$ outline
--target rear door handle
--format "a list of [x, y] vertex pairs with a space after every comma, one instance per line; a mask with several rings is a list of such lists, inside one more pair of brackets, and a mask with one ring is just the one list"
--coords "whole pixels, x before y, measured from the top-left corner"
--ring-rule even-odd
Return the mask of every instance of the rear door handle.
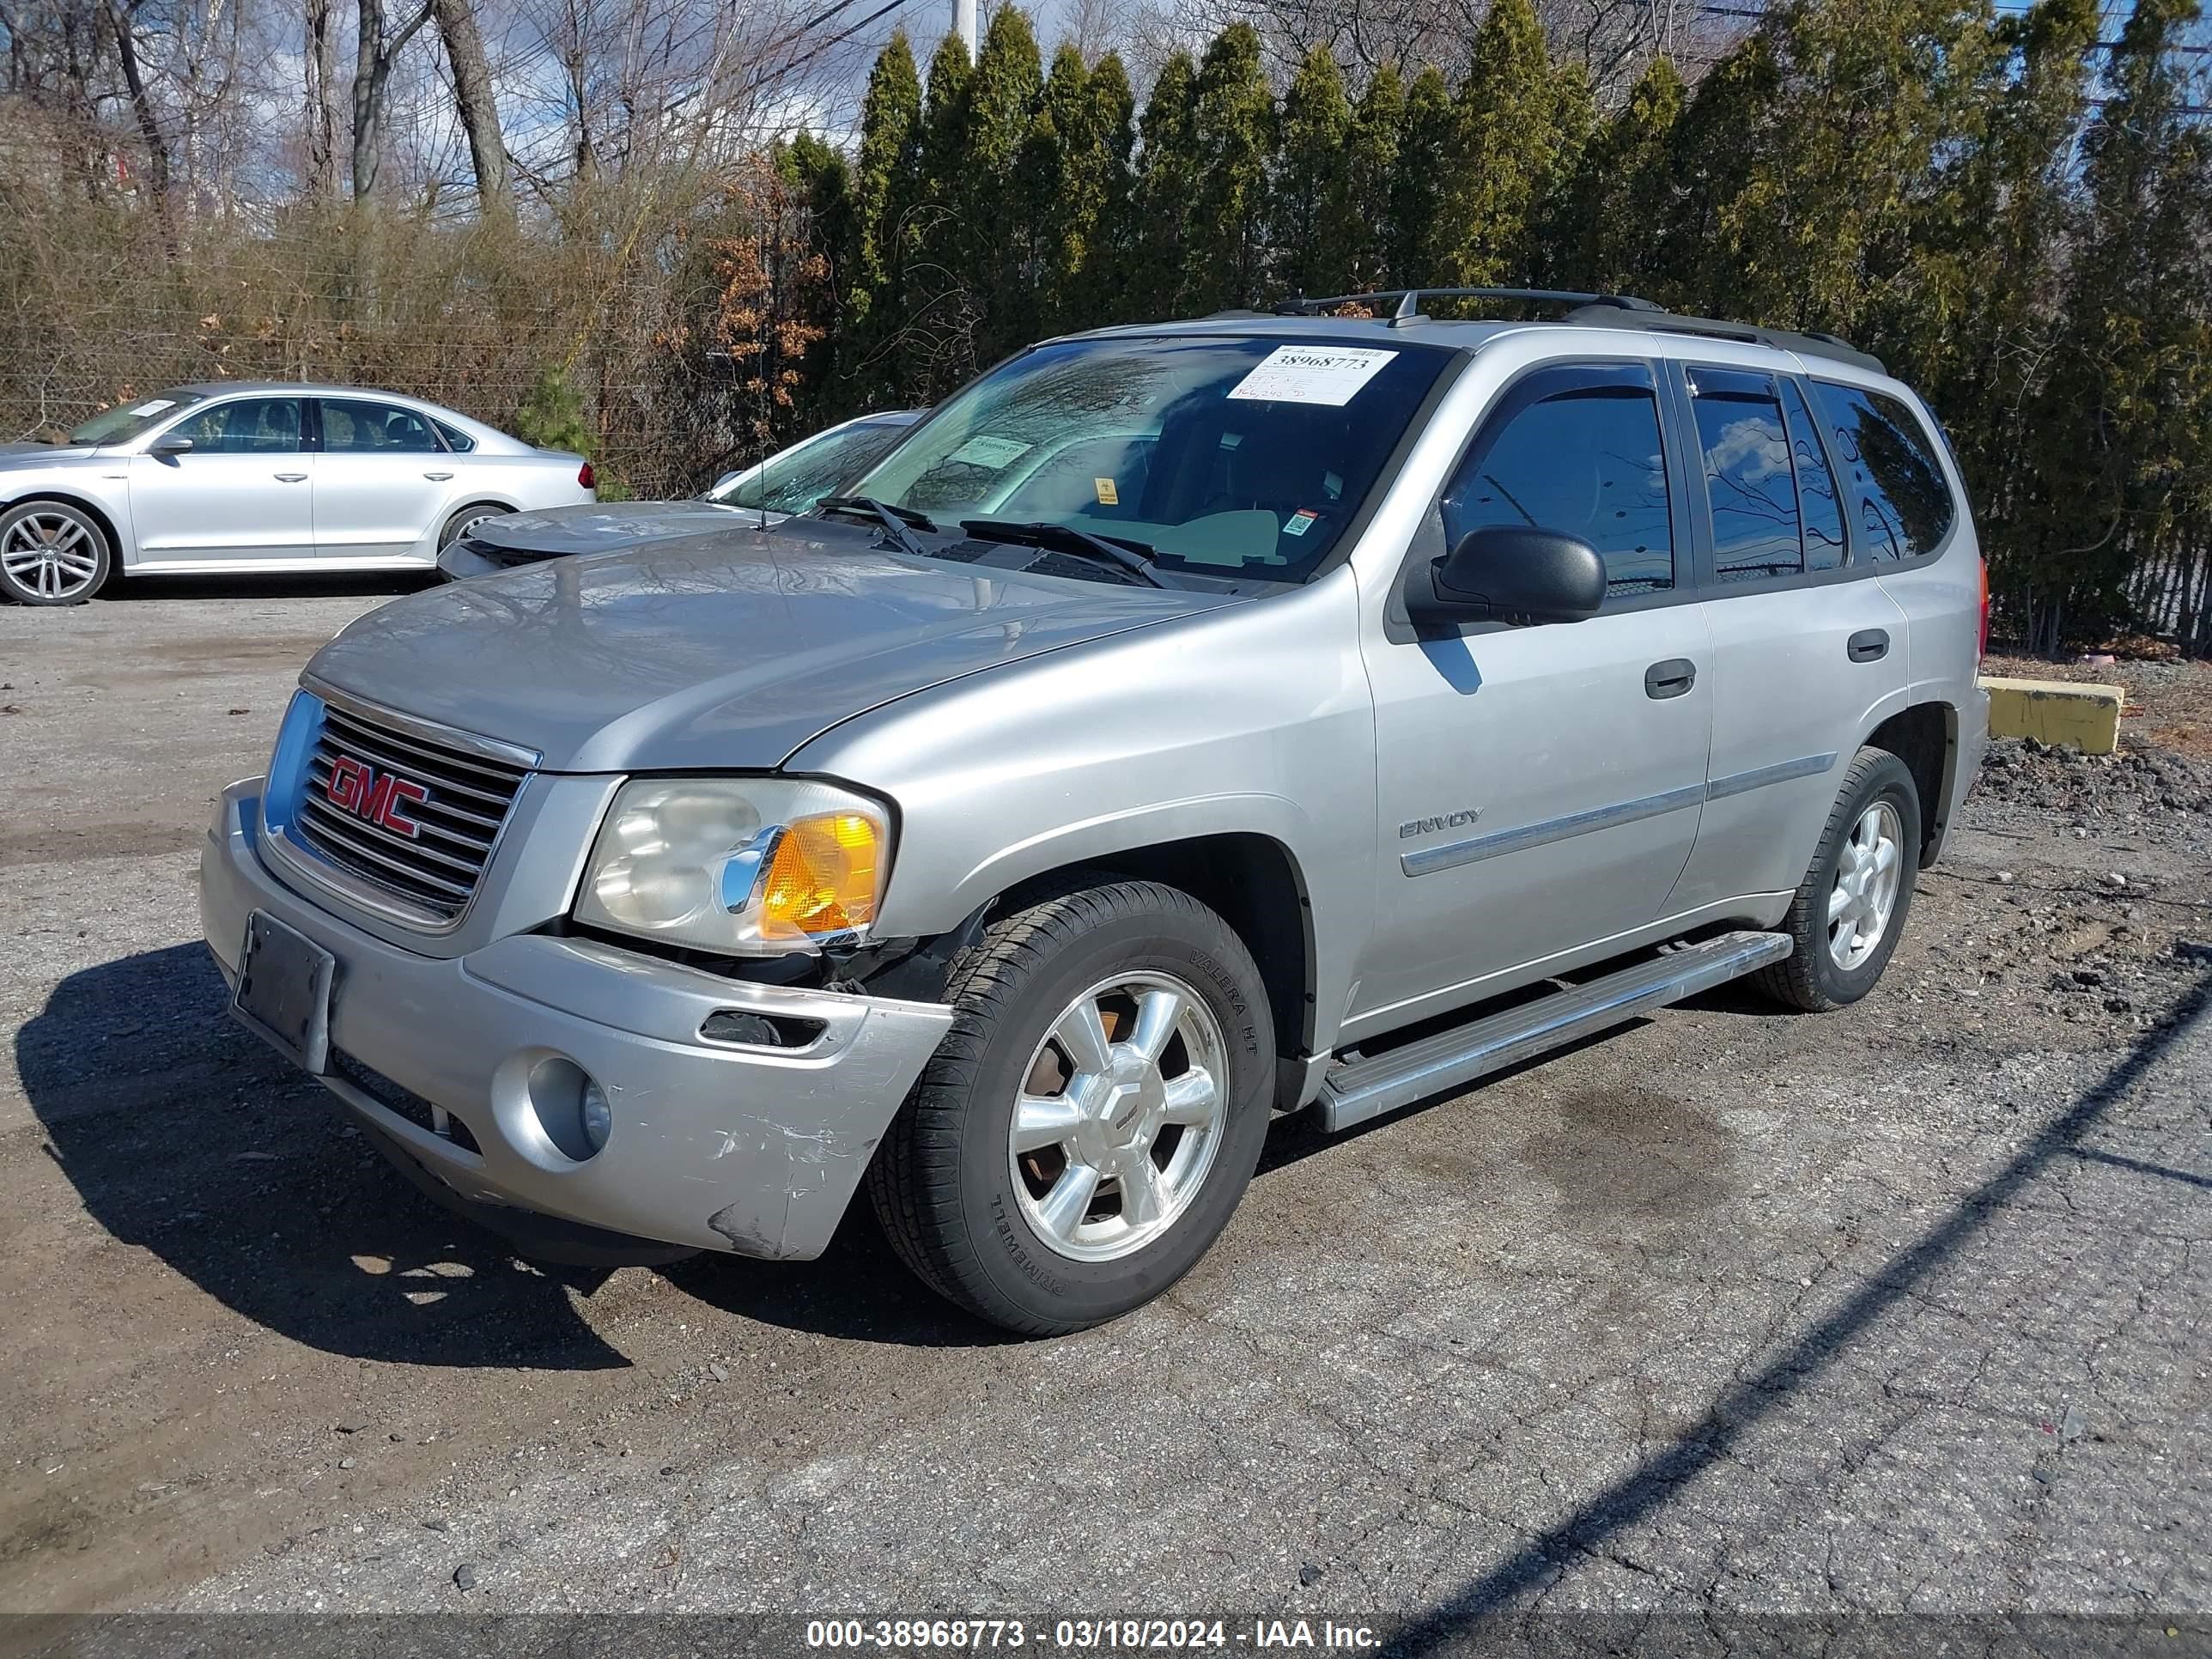
[[298, 482], [304, 481], [307, 476], [305, 472], [280, 472], [274, 475], [276, 480], [282, 482]]
[[1644, 685], [1647, 696], [1656, 700], [1662, 700], [1686, 695], [1693, 687], [1696, 673], [1696, 665], [1688, 659], [1672, 659], [1653, 664], [1646, 670]]
[[433, 481], [448, 481], [454, 476], [451, 471], [424, 471], [425, 478]]
[[1879, 660], [1887, 655], [1890, 642], [1888, 633], [1880, 629], [1869, 629], [1856, 633], [1850, 637], [1847, 647], [1848, 659], [1854, 663], [1865, 663]]

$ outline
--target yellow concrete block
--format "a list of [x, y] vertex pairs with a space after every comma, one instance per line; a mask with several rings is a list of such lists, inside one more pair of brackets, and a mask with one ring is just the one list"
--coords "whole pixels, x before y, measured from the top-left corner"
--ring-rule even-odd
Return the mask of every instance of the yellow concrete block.
[[2033, 738], [2047, 744], [2071, 743], [2087, 755], [2108, 755], [2115, 752], [2125, 693], [2123, 686], [1985, 677], [1979, 682], [1990, 695], [1989, 733], [1993, 738]]

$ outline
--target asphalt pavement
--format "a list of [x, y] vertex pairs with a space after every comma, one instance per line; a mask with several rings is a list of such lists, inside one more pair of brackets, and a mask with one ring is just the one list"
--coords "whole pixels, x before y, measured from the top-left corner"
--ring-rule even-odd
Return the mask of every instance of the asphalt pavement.
[[917, 1288], [858, 1212], [820, 1262], [776, 1266], [718, 1257], [610, 1274], [532, 1267], [417, 1197], [349, 1130], [333, 1103], [230, 1024], [196, 927], [195, 849], [216, 790], [258, 767], [295, 674], [318, 640], [389, 592], [270, 586], [167, 590], [59, 613], [0, 610], [0, 1231], [12, 1269], [0, 1282], [0, 1612], [174, 1610], [1229, 1615], [1370, 1620], [1419, 1651], [1499, 1615], [2099, 1614], [2190, 1622], [2212, 1605], [2208, 1243], [2212, 1237], [2212, 912], [2201, 813], [2086, 819], [2018, 794], [1977, 801], [1881, 991], [1833, 1017], [1784, 1016], [1732, 988], [1445, 1101], [1333, 1139], [1281, 1121], [1249, 1196], [1218, 1248], [1162, 1302], [1104, 1328], [1050, 1342], [1006, 1340]]

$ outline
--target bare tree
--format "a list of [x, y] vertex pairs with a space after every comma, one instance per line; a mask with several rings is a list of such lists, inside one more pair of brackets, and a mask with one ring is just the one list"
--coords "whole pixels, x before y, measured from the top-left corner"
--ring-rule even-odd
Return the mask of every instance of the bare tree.
[[110, 0], [101, 13], [108, 28], [140, 136], [147, 149], [149, 183], [165, 247], [173, 258], [179, 247], [176, 211], [172, 194], [172, 155], [140, 62], [135, 33], [137, 10], [143, 0], [130, 0], [127, 5]]
[[432, 7], [429, 0], [395, 32], [387, 33], [385, 0], [358, 0], [358, 33], [353, 93], [352, 181], [354, 200], [362, 203], [373, 202], [386, 149], [386, 114], [391, 70], [402, 51], [430, 17]]
[[471, 0], [430, 0], [452, 72], [459, 118], [467, 137], [481, 211], [485, 220], [505, 224], [514, 222], [514, 207], [507, 155], [485, 49]]
[[306, 87], [306, 184], [308, 195], [318, 204], [326, 204], [335, 198], [337, 179], [337, 101], [336, 94], [337, 23], [332, 0], [305, 0], [306, 48], [303, 62]]

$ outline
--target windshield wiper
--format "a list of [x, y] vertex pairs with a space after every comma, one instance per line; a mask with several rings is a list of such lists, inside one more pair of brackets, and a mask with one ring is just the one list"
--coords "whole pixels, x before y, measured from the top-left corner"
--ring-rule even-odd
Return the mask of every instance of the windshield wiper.
[[928, 550], [915, 538], [911, 532], [915, 529], [934, 533], [938, 528], [926, 514], [866, 496], [827, 496], [816, 503], [817, 513], [837, 513], [873, 520], [884, 528], [890, 539], [902, 550], [913, 556], [929, 557]]
[[962, 520], [962, 528], [971, 535], [988, 540], [1036, 546], [1104, 563], [1136, 577], [1141, 583], [1157, 587], [1166, 586], [1150, 562], [1158, 554], [1147, 544], [1104, 538], [1068, 525], [1048, 522], [1019, 523], [984, 520]]

